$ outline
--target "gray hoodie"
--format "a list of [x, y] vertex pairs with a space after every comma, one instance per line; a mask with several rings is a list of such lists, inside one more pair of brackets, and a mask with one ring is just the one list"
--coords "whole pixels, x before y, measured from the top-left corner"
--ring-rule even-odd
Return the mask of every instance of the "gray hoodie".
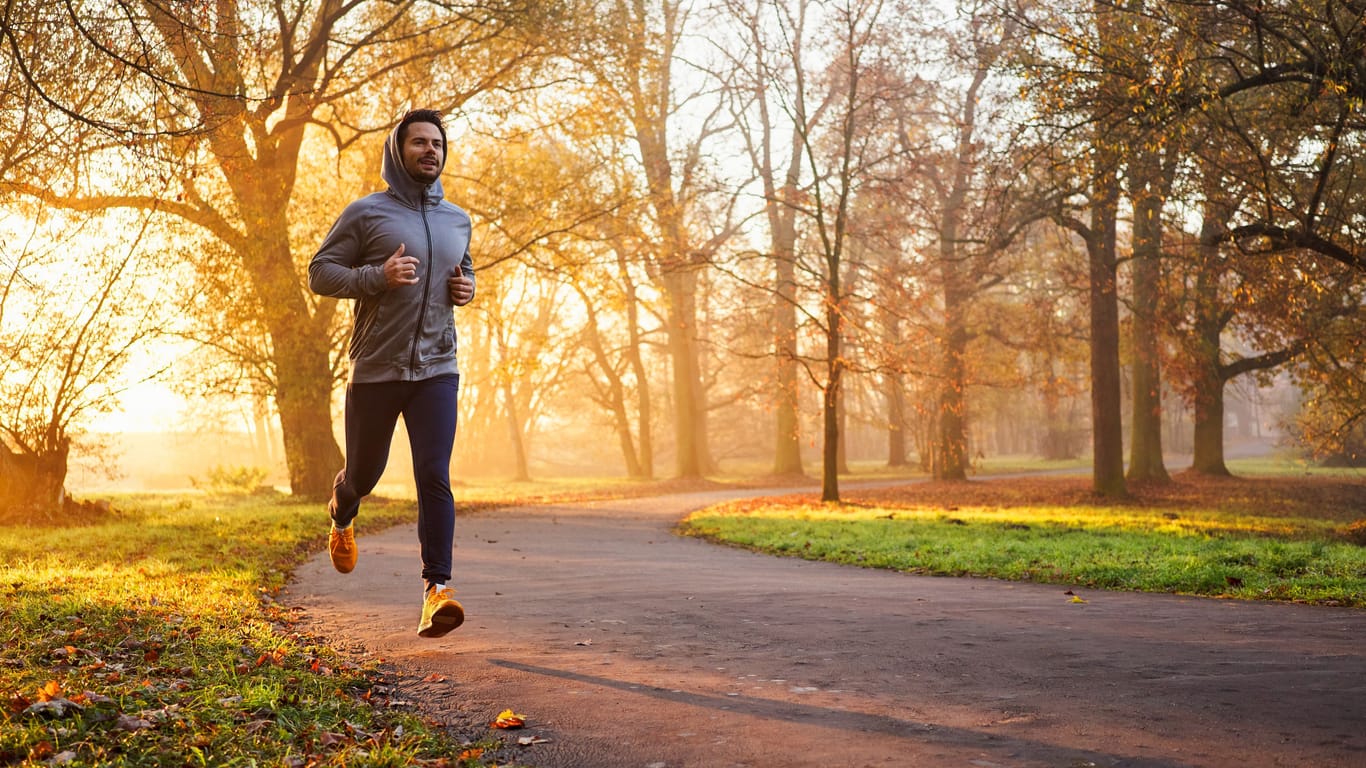
[[[349, 354], [351, 362], [350, 382], [357, 383], [422, 380], [458, 371], [456, 338], [447, 279], [457, 274], [457, 264], [467, 277], [475, 278], [470, 256], [471, 220], [466, 212], [446, 200], [440, 179], [427, 186], [415, 180], [403, 168], [396, 128], [385, 141], [381, 178], [390, 186], [386, 191], [373, 193], [348, 205], [333, 226], [309, 264], [309, 286], [316, 294], [356, 300]], [[403, 255], [417, 258], [418, 283], [387, 289], [382, 265], [402, 244], [406, 247]]]

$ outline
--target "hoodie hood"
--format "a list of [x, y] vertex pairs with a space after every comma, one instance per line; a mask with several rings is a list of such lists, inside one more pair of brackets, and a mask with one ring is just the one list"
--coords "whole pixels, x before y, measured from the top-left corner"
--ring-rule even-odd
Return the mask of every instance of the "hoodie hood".
[[[385, 139], [381, 173], [382, 179], [389, 185], [389, 193], [409, 207], [420, 209], [438, 204], [444, 197], [444, 191], [440, 178], [429, 184], [424, 184], [412, 178], [403, 165], [398, 136], [398, 127], [396, 126]], [[448, 151], [443, 140], [442, 163], [443, 171]]]

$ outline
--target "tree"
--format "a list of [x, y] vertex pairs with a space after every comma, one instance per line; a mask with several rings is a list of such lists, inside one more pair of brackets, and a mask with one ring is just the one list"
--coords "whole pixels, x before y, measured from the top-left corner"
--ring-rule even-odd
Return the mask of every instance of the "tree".
[[59, 184], [35, 184], [14, 173], [3, 178], [3, 186], [49, 204], [75, 210], [140, 209], [178, 217], [224, 243], [252, 288], [238, 316], [259, 321], [269, 338], [271, 383], [281, 422], [292, 490], [303, 497], [326, 497], [341, 459], [331, 428], [330, 407], [333, 379], [330, 362], [336, 302], [313, 300], [300, 278], [308, 246], [300, 247], [294, 202], [301, 156], [310, 125], [322, 126], [340, 152], [373, 132], [386, 129], [402, 111], [397, 105], [418, 102], [449, 111], [499, 83], [536, 54], [544, 27], [553, 24], [558, 4], [510, 1], [457, 7], [441, 2], [367, 3], [230, 0], [214, 7], [135, 0], [65, 0], [59, 3], [11, 0], [5, 4], [3, 41], [31, 91], [63, 115], [68, 126], [87, 127], [82, 143], [65, 143], [60, 149], [89, 156], [92, 165], [123, 163], [148, 176], [178, 181], [163, 193], [135, 175], [117, 184], [106, 174], [90, 174]]
[[[793, 93], [786, 102], [790, 105], [820, 103], [821, 120], [811, 120], [808, 112], [794, 110], [787, 115], [798, 135], [814, 180], [801, 213], [809, 220], [811, 248], [816, 256], [813, 272], [820, 280], [821, 311], [814, 316], [824, 343], [820, 375], [816, 382], [822, 394], [822, 501], [838, 501], [841, 380], [849, 365], [844, 348], [851, 295], [845, 285], [846, 257], [854, 200], [864, 185], [896, 155], [895, 136], [880, 130], [906, 93], [895, 59], [888, 4], [874, 0], [852, 0], [829, 9], [828, 31], [820, 32], [830, 44], [828, 67], [816, 83], [827, 94], [817, 99]], [[809, 87], [804, 77], [791, 86], [803, 92]]]
[[[1019, 30], [1012, 20], [979, 3], [964, 3], [959, 9], [961, 20], [938, 41], [930, 40], [919, 47], [933, 49], [935, 41], [944, 46], [938, 72], [928, 75], [927, 94], [908, 104], [914, 110], [898, 116], [905, 165], [906, 206], [915, 225], [932, 236], [930, 264], [938, 278], [940, 312], [937, 421], [939, 427], [932, 466], [936, 479], [966, 480], [968, 465], [969, 390], [974, 378], [969, 348], [988, 325], [982, 297], [1005, 279], [999, 265], [1015, 241], [1050, 210], [1034, 198], [1035, 190], [1020, 187], [1020, 178], [1026, 177], [1029, 148], [1020, 144], [1024, 135], [1011, 127], [1013, 99], [1001, 90], [1005, 54], [1014, 47]], [[919, 134], [913, 139], [909, 127], [916, 126]]]
[[[59, 216], [30, 208], [27, 232], [10, 232], [21, 244], [0, 254], [4, 272], [0, 286], [0, 509], [20, 520], [40, 516], [56, 517], [72, 506], [65, 488], [69, 455], [95, 417], [114, 410], [127, 383], [125, 376], [139, 344], [168, 329], [170, 308], [136, 286], [150, 274], [174, 274], [176, 270], [164, 270], [147, 253], [148, 220], [113, 216]], [[99, 231], [132, 233], [123, 237], [102, 237]]]
[[[809, 2], [726, 3], [728, 14], [742, 25], [744, 44], [740, 54], [732, 54], [735, 74], [725, 73], [720, 77], [738, 91], [736, 118], [738, 131], [762, 188], [769, 257], [773, 264], [771, 338], [774, 372], [775, 428], [774, 474], [804, 474], [800, 448], [796, 255], [798, 239], [798, 202], [802, 195], [803, 148], [801, 138], [812, 127], [808, 124], [794, 131], [778, 123], [784, 107], [782, 90], [773, 86], [779, 82], [793, 82], [789, 117], [803, 115], [810, 119], [801, 82], [806, 78], [804, 55]], [[769, 13], [781, 18], [781, 48], [777, 51], [765, 31]]]
[[707, 399], [700, 353], [705, 337], [698, 321], [698, 280], [711, 258], [734, 231], [729, 221], [708, 222], [703, 200], [707, 192], [707, 145], [723, 128], [720, 109], [708, 110], [695, 121], [695, 131], [680, 131], [680, 105], [691, 100], [692, 94], [682, 93], [673, 68], [679, 60], [677, 48], [688, 22], [689, 7], [679, 0], [605, 0], [595, 9], [592, 42], [576, 53], [575, 62], [585, 71], [600, 107], [624, 116], [635, 149], [644, 205], [630, 209], [645, 216], [635, 226], [648, 246], [641, 255], [652, 281], [665, 297], [667, 343], [672, 375], [677, 477], [699, 477], [713, 468], [707, 441]]
[[[1247, 200], [1244, 188], [1224, 174], [1210, 151], [1203, 162], [1205, 191], [1202, 228], [1189, 245], [1194, 255], [1175, 272], [1181, 282], [1173, 286], [1172, 321], [1182, 353], [1173, 362], [1174, 383], [1194, 409], [1193, 472], [1223, 476], [1229, 474], [1224, 457], [1224, 394], [1227, 384], [1238, 376], [1269, 373], [1302, 357], [1312, 349], [1336, 348], [1348, 354], [1338, 360], [1351, 368], [1361, 359], [1356, 345], [1339, 341], [1360, 334], [1361, 285], [1350, 268], [1339, 264], [1305, 270], [1310, 258], [1296, 253], [1268, 257], [1240, 253], [1236, 248], [1218, 246], [1210, 231], [1227, 231], [1228, 221]], [[1316, 370], [1331, 378], [1334, 365], [1300, 365], [1301, 374], [1313, 381]]]

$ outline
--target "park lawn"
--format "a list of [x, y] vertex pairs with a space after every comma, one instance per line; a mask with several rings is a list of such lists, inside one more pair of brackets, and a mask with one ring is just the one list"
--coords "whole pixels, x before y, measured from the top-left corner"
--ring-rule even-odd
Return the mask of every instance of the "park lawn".
[[1179, 474], [1170, 485], [1140, 485], [1126, 502], [1103, 501], [1090, 492], [1090, 479], [1072, 477], [924, 483], [843, 493], [841, 503], [823, 503], [812, 493], [723, 503], [694, 513], [679, 525], [685, 534], [774, 554], [923, 574], [986, 577], [1100, 588], [1366, 607], [1366, 539], [1366, 513], [1366, 480], [1270, 477], [1213, 479]]
[[[326, 517], [319, 504], [301, 505], [280, 494], [147, 496], [116, 498], [114, 512], [74, 525], [4, 525], [0, 533], [0, 765], [264, 765], [485, 766], [505, 748], [487, 727], [462, 739], [387, 701], [379, 670], [347, 660], [291, 627], [292, 613], [273, 600], [293, 567], [326, 545]], [[369, 531], [415, 519], [411, 502], [368, 501], [362, 526]]]

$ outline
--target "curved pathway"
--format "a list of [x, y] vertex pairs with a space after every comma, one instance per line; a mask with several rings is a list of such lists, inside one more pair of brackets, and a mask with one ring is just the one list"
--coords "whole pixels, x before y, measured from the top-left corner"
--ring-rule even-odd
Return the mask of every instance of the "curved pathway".
[[954, 766], [1366, 766], [1366, 610], [1078, 590], [1079, 604], [1060, 586], [915, 576], [760, 555], [673, 536], [669, 528], [689, 510], [751, 492], [726, 491], [599, 503], [507, 509], [458, 519], [455, 585], [469, 617], [463, 627], [443, 639], [423, 641], [414, 635], [420, 595], [416, 533], [410, 525], [366, 537], [362, 511], [359, 566], [347, 576], [334, 573], [324, 553], [297, 570], [287, 601], [305, 607], [309, 627], [337, 646], [359, 648], [396, 666], [404, 675], [399, 694], [449, 722], [486, 722], [508, 706], [528, 717], [528, 728], [508, 735], [549, 739], [525, 748], [517, 759], [539, 768]]

